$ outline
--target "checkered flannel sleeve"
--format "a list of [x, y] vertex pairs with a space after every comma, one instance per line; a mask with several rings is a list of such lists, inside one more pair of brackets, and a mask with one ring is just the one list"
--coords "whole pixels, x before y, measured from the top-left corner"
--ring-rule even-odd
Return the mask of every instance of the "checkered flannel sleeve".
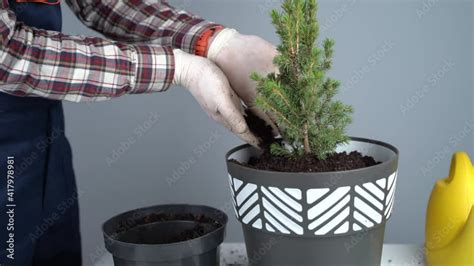
[[203, 32], [207, 30], [220, 26], [220, 25], [205, 20], [184, 10], [180, 10], [171, 6], [165, 0], [107, 0], [103, 1], [95, 0], [65, 0], [82, 22], [89, 27], [103, 34], [109, 38], [120, 41], [139, 43], [151, 43], [169, 46], [180, 49], [191, 54], [195, 54], [196, 43]]
[[14, 13], [8, 9], [8, 0], [0, 0], [0, 91], [17, 96], [37, 96], [60, 100], [78, 101], [95, 101], [104, 100], [130, 93], [146, 93], [166, 90], [171, 84], [174, 73], [174, 60], [172, 50], [170, 46], [130, 44], [114, 42], [100, 38], [95, 38], [79, 36], [71, 36], [52, 31], [47, 31], [29, 27], [17, 22]]

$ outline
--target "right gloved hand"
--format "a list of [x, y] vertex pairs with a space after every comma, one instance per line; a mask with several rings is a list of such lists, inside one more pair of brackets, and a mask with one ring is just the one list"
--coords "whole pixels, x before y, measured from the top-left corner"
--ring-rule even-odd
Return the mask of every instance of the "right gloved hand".
[[246, 122], [242, 114], [242, 109], [241, 100], [231, 88], [226, 76], [215, 64], [208, 59], [186, 53], [178, 49], [174, 49], [175, 69], [173, 84], [181, 86], [187, 89], [211, 118], [223, 125], [240, 138], [253, 146], [258, 147], [259, 141], [250, 131]]
[[264, 112], [255, 105], [255, 99], [257, 96], [257, 83], [249, 78], [254, 71], [263, 76], [267, 76], [270, 73], [277, 73], [278, 69], [273, 63], [274, 58], [278, 53], [277, 48], [272, 44], [257, 36], [244, 35], [231, 28], [225, 28], [219, 32], [213, 38], [208, 51], [207, 57], [219, 67], [224, 73], [228, 79], [233, 89], [251, 111], [262, 119], [273, 128], [274, 135], [278, 135], [279, 131], [274, 122], [275, 120], [273, 114]]

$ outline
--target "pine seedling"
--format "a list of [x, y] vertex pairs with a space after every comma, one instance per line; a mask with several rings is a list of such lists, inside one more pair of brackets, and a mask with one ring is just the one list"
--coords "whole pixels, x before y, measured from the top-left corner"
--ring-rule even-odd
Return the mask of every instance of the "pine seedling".
[[255, 102], [258, 107], [272, 114], [281, 132], [283, 142], [272, 144], [270, 150], [273, 156], [299, 157], [306, 155], [313, 155], [320, 159], [325, 159], [327, 155], [334, 152], [338, 144], [347, 142], [346, 128], [351, 122], [352, 107], [334, 99], [340, 85], [338, 81], [326, 76], [327, 70], [331, 69], [334, 43], [333, 39], [325, 39], [319, 48], [317, 44], [319, 33], [319, 24], [316, 17], [317, 7], [316, 0], [284, 0], [281, 12], [273, 10], [271, 14], [272, 22], [280, 39], [281, 43], [278, 47], [279, 55], [275, 57], [274, 62], [279, 71], [278, 75], [274, 73], [264, 77], [256, 73], [252, 74], [252, 79], [256, 81], [258, 95]]

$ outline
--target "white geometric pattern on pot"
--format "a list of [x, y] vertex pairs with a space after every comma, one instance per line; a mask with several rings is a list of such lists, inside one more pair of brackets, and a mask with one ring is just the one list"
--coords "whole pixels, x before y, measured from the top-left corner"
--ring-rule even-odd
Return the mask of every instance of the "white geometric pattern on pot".
[[354, 222], [352, 226], [353, 231], [359, 231], [365, 228], [370, 228], [383, 222], [384, 216], [387, 220], [390, 214], [390, 210], [393, 206], [393, 197], [395, 190], [395, 183], [396, 171], [387, 178], [383, 178], [373, 182], [368, 182], [361, 185], [357, 185], [353, 188], [355, 193], [354, 200], [354, 209], [353, 214]]
[[307, 192], [307, 202], [310, 206], [307, 214], [309, 222], [308, 229], [314, 232], [315, 235], [325, 235], [334, 230], [334, 234], [340, 234], [347, 233], [349, 230], [350, 202], [351, 197], [349, 193], [351, 189], [349, 186], [338, 188], [330, 193], [329, 194], [329, 189], [325, 188], [319, 189], [309, 189]]
[[297, 201], [301, 199], [301, 191], [297, 189], [288, 189], [282, 190], [275, 187], [267, 187], [261, 186], [262, 198], [262, 202], [264, 210], [264, 215], [266, 222], [265, 227], [270, 231], [278, 231], [285, 234], [289, 234], [291, 231], [298, 235], [303, 235], [303, 228], [300, 223], [303, 223], [303, 218], [301, 213], [303, 209], [302, 205]]
[[262, 229], [262, 222], [259, 216], [261, 210], [258, 202], [259, 196], [257, 189], [257, 185], [250, 183], [244, 184], [240, 179], [233, 178], [229, 175], [230, 184], [231, 188], [234, 206], [235, 214], [242, 222], [246, 224], [250, 224], [254, 227], [258, 229]]
[[234, 182], [233, 179], [230, 174], [228, 175], [229, 179], [229, 183], [231, 192], [232, 200], [234, 208], [233, 207], [234, 211], [234, 212], [237, 218], [239, 218], [239, 216], [237, 210], [237, 206], [235, 200], [235, 195], [234, 190], [235, 190], [234, 186]]
[[397, 176], [397, 171], [388, 177], [388, 186], [387, 188], [388, 192], [387, 197], [385, 201], [385, 211], [384, 216], [385, 214], [386, 219], [389, 219], [391, 215], [393, 208], [395, 195]]
[[332, 189], [328, 188], [313, 188], [305, 191], [305, 200], [301, 189], [295, 188], [282, 188], [271, 186], [266, 186], [250, 183], [246, 183], [229, 175], [229, 184], [231, 188], [235, 214], [240, 221], [255, 228], [273, 232], [298, 235], [311, 234], [320, 236], [344, 234], [370, 228], [382, 223], [390, 217], [394, 203], [394, 195], [396, 188], [397, 171], [388, 177], [379, 179], [373, 182], [368, 182], [352, 186], [345, 186]]

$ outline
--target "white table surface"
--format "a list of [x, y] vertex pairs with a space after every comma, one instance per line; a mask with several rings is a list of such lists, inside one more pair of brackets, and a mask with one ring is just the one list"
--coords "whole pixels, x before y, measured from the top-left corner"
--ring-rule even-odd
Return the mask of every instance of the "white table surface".
[[[423, 247], [415, 245], [386, 244], [383, 249], [382, 266], [421, 266], [425, 265], [424, 260], [424, 251]], [[247, 262], [245, 248], [243, 243], [224, 243], [221, 248], [221, 266], [234, 265], [247, 265]], [[112, 256], [107, 252], [94, 266], [113, 266]]]

